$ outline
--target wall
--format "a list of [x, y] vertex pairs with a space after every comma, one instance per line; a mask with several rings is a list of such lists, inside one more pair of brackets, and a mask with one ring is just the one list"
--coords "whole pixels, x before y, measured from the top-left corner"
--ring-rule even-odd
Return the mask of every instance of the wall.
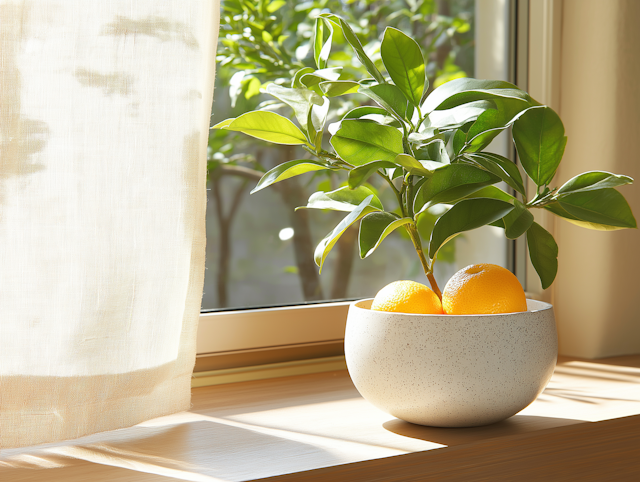
[[[559, 86], [555, 103], [565, 125], [568, 141], [563, 162], [556, 178], [557, 185], [584, 171], [599, 169], [629, 175], [640, 182], [640, 165], [636, 144], [640, 137], [640, 91], [637, 86], [640, 75], [640, 30], [636, 27], [640, 21], [640, 3], [636, 0], [565, 0], [561, 3], [544, 1], [555, 13], [555, 25], [561, 28], [560, 42], [554, 44], [555, 57], [560, 65], [554, 85]], [[591, 358], [640, 353], [640, 311], [638, 304], [640, 290], [637, 278], [640, 271], [640, 232], [636, 230], [623, 230], [611, 232], [592, 231], [577, 227], [560, 219], [555, 219], [553, 229], [560, 248], [559, 273], [551, 294], [556, 309], [561, 354]], [[637, 184], [619, 188], [629, 202], [636, 217], [640, 216], [640, 188]]]

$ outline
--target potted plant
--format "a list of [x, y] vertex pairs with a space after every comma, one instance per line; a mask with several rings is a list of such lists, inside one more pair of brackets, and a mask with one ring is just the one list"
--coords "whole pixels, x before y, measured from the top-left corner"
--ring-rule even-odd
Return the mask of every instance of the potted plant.
[[[254, 111], [218, 123], [212, 128], [236, 131], [276, 144], [299, 145], [309, 154], [303, 159], [289, 159], [267, 172], [251, 192], [256, 192], [282, 180], [314, 171], [345, 171], [347, 184], [335, 190], [312, 193], [305, 208], [343, 211], [347, 215], [318, 244], [314, 257], [320, 269], [337, 240], [350, 226], [359, 222], [359, 245], [361, 258], [367, 257], [397, 228], [406, 230], [433, 291], [441, 299], [442, 293], [432, 272], [440, 249], [460, 233], [487, 225], [499, 226], [509, 240], [525, 235], [530, 258], [544, 289], [551, 285], [556, 275], [558, 248], [551, 234], [534, 221], [533, 209], [543, 209], [585, 228], [607, 230], [637, 227], [628, 203], [615, 188], [633, 181], [630, 177], [595, 170], [576, 176], [558, 188], [550, 185], [562, 157], [567, 140], [560, 116], [509, 82], [460, 78], [446, 83], [430, 91], [422, 51], [414, 40], [396, 28], [386, 28], [379, 48], [385, 74], [367, 54], [351, 27], [339, 16], [326, 13], [316, 19], [312, 48], [317, 68], [302, 68], [287, 82], [269, 84], [265, 91], [291, 108], [297, 122], [269, 110]], [[345, 345], [348, 366], [357, 388], [372, 402], [400, 418], [418, 423], [448, 426], [485, 424], [505, 418], [527, 406], [546, 385], [555, 365], [557, 346], [552, 306], [529, 300], [527, 312], [495, 315], [414, 315], [372, 311], [368, 300], [356, 303], [350, 309]], [[332, 41], [337, 30], [351, 46], [370, 77], [357, 80], [342, 80], [339, 68], [328, 67]], [[493, 139], [504, 130], [510, 131], [523, 169], [537, 189], [530, 195], [518, 167], [506, 157], [485, 151]], [[366, 96], [373, 104], [357, 107], [344, 114], [338, 122], [326, 126], [331, 99], [356, 93]], [[384, 180], [395, 195], [396, 205], [386, 208], [367, 182], [374, 175]], [[440, 212], [427, 237], [417, 227], [422, 215]], [[326, 129], [331, 134], [329, 143], [323, 142]]]

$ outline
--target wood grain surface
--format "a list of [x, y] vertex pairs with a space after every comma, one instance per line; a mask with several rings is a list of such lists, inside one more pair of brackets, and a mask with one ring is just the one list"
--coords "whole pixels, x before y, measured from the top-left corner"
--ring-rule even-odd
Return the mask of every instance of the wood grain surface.
[[584, 482], [621, 481], [637, 482], [640, 478], [640, 415], [618, 419], [549, 429], [530, 434], [522, 434], [481, 441], [465, 445], [346, 465], [263, 479], [263, 482], [292, 482], [296, 481], [317, 482], [323, 481], [340, 482], [365, 481], [373, 482], [432, 481], [466, 482], [471, 481], [580, 481]]
[[385, 481], [434, 480], [470, 481], [483, 480], [596, 480], [613, 481], [640, 480], [640, 356], [600, 360], [560, 359], [550, 385], [532, 405], [506, 421], [484, 427], [449, 429], [411, 425], [381, 412], [360, 397], [346, 371], [330, 372], [193, 389], [192, 411], [152, 420], [129, 428], [55, 444], [0, 451], [0, 482], [83, 482], [124, 481], [139, 482], [173, 480], [214, 481], [275, 480]]

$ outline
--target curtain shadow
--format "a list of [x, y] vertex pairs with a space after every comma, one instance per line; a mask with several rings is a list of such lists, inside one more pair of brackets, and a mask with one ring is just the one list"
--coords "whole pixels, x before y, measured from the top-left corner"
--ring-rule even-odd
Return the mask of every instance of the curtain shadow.
[[46, 469], [54, 469], [57, 477], [64, 474], [59, 480], [73, 481], [88, 480], [79, 478], [81, 474], [100, 473], [114, 467], [127, 468], [131, 477], [125, 480], [138, 480], [136, 476], [139, 472], [184, 480], [212, 481], [227, 480], [244, 480], [278, 475], [282, 470], [278, 462], [286, 454], [287, 468], [294, 472], [322, 466], [336, 465], [343, 462], [341, 457], [320, 447], [224, 424], [207, 421], [197, 421], [164, 427], [136, 427], [104, 433], [65, 443], [50, 444], [46, 446], [6, 450], [6, 456], [0, 455], [0, 480], [42, 481], [48, 479]]
[[119, 36], [125, 37], [130, 36], [135, 39], [135, 36], [142, 35], [154, 38], [162, 42], [170, 41], [183, 43], [190, 49], [196, 51], [199, 49], [199, 45], [194, 35], [184, 23], [157, 16], [152, 16], [142, 19], [135, 19], [122, 16], [117, 16], [114, 21], [104, 26], [102, 33], [104, 35]]
[[[22, 112], [21, 98], [22, 94], [22, 78], [18, 62], [18, 56], [21, 49], [22, 41], [26, 36], [23, 30], [24, 16], [29, 14], [28, 6], [10, 5], [0, 5], [0, 17], [2, 21], [2, 27], [0, 31], [0, 55], [2, 59], [2, 73], [0, 80], [0, 182], [16, 176], [26, 176], [42, 170], [46, 167], [34, 160], [33, 156], [44, 149], [49, 137], [49, 128], [47, 124], [39, 120], [25, 117]], [[3, 193], [0, 189], [0, 204], [3, 200]]]

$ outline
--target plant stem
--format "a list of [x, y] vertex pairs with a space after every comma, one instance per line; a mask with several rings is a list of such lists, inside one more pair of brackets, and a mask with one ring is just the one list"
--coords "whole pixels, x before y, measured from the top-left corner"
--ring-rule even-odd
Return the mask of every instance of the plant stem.
[[553, 197], [558, 188], [550, 190], [546, 187], [546, 191], [542, 193], [537, 193], [535, 197], [531, 201], [527, 203], [527, 207], [542, 207], [547, 204], [554, 202]]
[[421, 240], [415, 224], [407, 224], [405, 227], [414, 245], [416, 251], [423, 267], [424, 272], [428, 279], [432, 289], [439, 299], [442, 300], [442, 294], [433, 275], [433, 264], [429, 265], [429, 264], [423, 250]]
[[400, 202], [402, 214], [403, 218], [407, 216], [407, 212], [406, 205], [409, 205], [406, 201], [407, 197], [406, 195], [407, 191], [407, 187], [406, 178], [403, 178], [403, 182], [402, 186], [400, 190]]
[[429, 273], [428, 272], [427, 277], [431, 285], [432, 289], [437, 296], [442, 302], [442, 294], [438, 286], [434, 276], [433, 273]]
[[[411, 223], [404, 226], [412, 242], [420, 260], [424, 271], [434, 292], [441, 301], [442, 293], [433, 274], [433, 266], [429, 264], [423, 250], [420, 236], [415, 223]], [[386, 180], [396, 195], [400, 206], [401, 212], [403, 217], [410, 213], [410, 216], [413, 217], [413, 210], [412, 206], [413, 200], [413, 180], [410, 175], [410, 183], [403, 185], [403, 193], [396, 188], [391, 179], [378, 171], [377, 172], [382, 178]], [[407, 207], [403, 202], [403, 194], [406, 192], [407, 196]], [[404, 189], [409, 188], [407, 192]]]
[[402, 216], [403, 217], [405, 217], [405, 213], [404, 206], [402, 200], [402, 196], [400, 192], [395, 186], [390, 178], [386, 176], [379, 171], [376, 171], [377, 174], [387, 181], [387, 182], [395, 194], [399, 204]]
[[[406, 198], [407, 200], [406, 205], [406, 209], [408, 217], [414, 218], [414, 214], [413, 205], [414, 201], [413, 184], [413, 176], [408, 176], [407, 183], [408, 187], [407, 188], [407, 194]], [[417, 222], [417, 219], [413, 220]]]

